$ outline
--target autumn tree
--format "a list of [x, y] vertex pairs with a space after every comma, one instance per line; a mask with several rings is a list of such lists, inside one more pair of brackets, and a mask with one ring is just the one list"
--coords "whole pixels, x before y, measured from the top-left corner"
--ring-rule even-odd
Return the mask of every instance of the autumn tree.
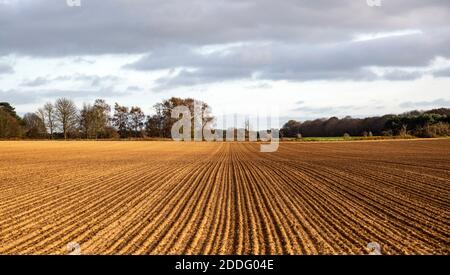
[[211, 114], [211, 109], [207, 103], [197, 100], [191, 98], [187, 98], [183, 99], [182, 98], [172, 97], [172, 98], [165, 100], [153, 106], [156, 114], [147, 118], [146, 126], [146, 130], [147, 134], [154, 137], [156, 133], [158, 137], [171, 138], [171, 129], [173, 125], [176, 121], [176, 119], [172, 118], [171, 114], [174, 109], [179, 106], [185, 106], [189, 108], [191, 115], [194, 121], [195, 106], [199, 106], [197, 112], [200, 116], [199, 120], [202, 128], [197, 130], [203, 130], [207, 123], [212, 121], [214, 118]]
[[23, 133], [23, 123], [21, 119], [17, 115], [14, 108], [8, 103], [4, 102], [0, 102], [0, 138], [20, 138]]
[[21, 119], [17, 114], [14, 107], [9, 104], [11, 103], [5, 102], [0, 102], [0, 109], [1, 109], [7, 113], [11, 116], [18, 120], [20, 123], [21, 121]]

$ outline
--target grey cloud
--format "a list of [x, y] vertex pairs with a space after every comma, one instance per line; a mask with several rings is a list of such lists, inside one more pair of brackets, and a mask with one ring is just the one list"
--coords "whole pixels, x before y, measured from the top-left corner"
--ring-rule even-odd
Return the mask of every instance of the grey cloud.
[[[381, 78], [367, 67], [425, 67], [437, 56], [450, 58], [450, 2], [446, 0], [400, 0], [384, 1], [381, 8], [368, 7], [366, 0], [287, 0], [274, 2], [270, 0], [169, 0], [165, 1], [151, 0], [116, 0], [106, 1], [96, 0], [84, 1], [80, 8], [69, 8], [64, 1], [49, 2], [44, 0], [29, 1], [19, 1], [0, 7], [0, 55], [12, 54], [38, 56], [74, 56], [74, 62], [89, 64], [90, 60], [79, 57], [84, 55], [119, 54], [149, 54], [139, 61], [128, 65], [127, 69], [147, 71], [166, 69], [179, 72], [169, 74], [156, 81], [155, 91], [242, 79], [303, 81], [318, 80], [408, 80], [421, 77], [420, 73], [393, 72]], [[423, 33], [356, 42], [351, 40], [358, 34], [391, 32], [405, 29], [419, 30]], [[230, 45], [234, 46], [207, 54], [199, 54], [199, 48], [212, 45], [221, 46]], [[111, 79], [85, 79], [97, 88], [103, 82], [111, 83]]]
[[181, 47], [166, 48], [161, 50], [156, 50], [151, 54], [132, 64], [125, 67], [140, 70], [151, 70], [168, 69], [178, 67], [215, 67], [227, 69], [236, 67], [248, 70], [268, 67], [283, 71], [291, 68], [296, 71], [321, 71], [325, 68], [330, 71], [336, 71], [352, 69], [368, 66], [425, 66], [436, 56], [450, 56], [450, 50], [447, 46], [450, 42], [450, 31], [438, 41], [433, 41], [432, 35], [415, 35], [404, 37], [395, 37], [358, 42], [342, 42], [331, 44], [295, 44], [278, 42], [266, 43], [250, 43], [240, 46], [230, 47], [223, 51], [218, 51], [208, 54], [196, 53], [195, 48]]
[[120, 96], [124, 94], [118, 91], [113, 87], [102, 87], [104, 88], [85, 90], [49, 90], [39, 91], [35, 92], [46, 97], [54, 98], [59, 97], [67, 97], [76, 99], [83, 98], [98, 98], [112, 96]]
[[20, 85], [22, 86], [35, 87], [45, 85], [49, 83], [50, 82], [49, 79], [48, 79], [44, 77], [38, 77], [32, 80], [26, 80]]
[[252, 85], [247, 86], [246, 88], [251, 89], [271, 89], [272, 87], [273, 86], [268, 83], [266, 83], [262, 82], [264, 83], [259, 83]]
[[428, 101], [413, 101], [405, 102], [400, 104], [399, 107], [403, 108], [407, 108], [411, 109], [416, 108], [422, 109], [423, 108], [433, 108], [446, 107], [450, 107], [450, 99], [447, 99], [441, 98], [436, 100]]
[[85, 82], [90, 86], [94, 88], [103, 86], [107, 86], [120, 80], [120, 78], [116, 76], [112, 75], [108, 75], [104, 76], [93, 75], [79, 74], [78, 73], [73, 75], [66, 75], [54, 77], [46, 76], [40, 76], [34, 79], [30, 80], [26, 80], [22, 82], [21, 86], [28, 87], [34, 87], [43, 86], [48, 84], [52, 82], [61, 81], [71, 81], [69, 80]]
[[136, 92], [134, 91], [139, 91], [143, 90], [141, 87], [137, 86], [128, 86], [126, 90], [129, 91]]
[[9, 74], [14, 72], [13, 68], [9, 65], [5, 64], [0, 64], [0, 74]]
[[299, 101], [295, 104], [299, 106], [291, 110], [300, 114], [304, 117], [315, 118], [321, 117], [340, 116], [344, 117], [354, 112], [358, 112], [364, 110], [368, 108], [368, 106], [343, 105], [333, 106], [309, 106], [305, 101]]
[[445, 0], [404, 0], [386, 1], [381, 8], [372, 8], [367, 5], [365, 0], [289, 0], [274, 2], [270, 0], [193, 0], [189, 1], [181, 0], [135, 0], [131, 1], [115, 0], [108, 1], [96, 0], [84, 1], [80, 8], [69, 8], [64, 1], [32, 0], [34, 1], [18, 1], [10, 5], [3, 5], [0, 9], [0, 54], [16, 53], [21, 54], [52, 56], [116, 53], [143, 53], [156, 48], [162, 48], [168, 45], [189, 45], [193, 46], [251, 41], [282, 41], [296, 44], [301, 43], [326, 43], [350, 40], [354, 34], [369, 32], [379, 32], [402, 29], [422, 29], [427, 30], [448, 25], [450, 13], [450, 3]]
[[61, 75], [63, 76], [58, 76], [54, 78], [53, 77], [53, 81], [68, 81], [72, 79], [72, 76], [68, 75]]
[[155, 51], [136, 62], [124, 67], [129, 69], [144, 70], [154, 70], [183, 68], [175, 75], [171, 74], [158, 80], [156, 89], [165, 89], [231, 80], [247, 79], [305, 81], [316, 80], [376, 80], [380, 79], [395, 80], [409, 80], [418, 78], [422, 76], [421, 72], [408, 73], [400, 70], [393, 71], [384, 77], [380, 77], [370, 70], [369, 67], [414, 67], [425, 68], [436, 56], [445, 56], [450, 58], [450, 32], [435, 41], [432, 34], [419, 34], [357, 42], [343, 42], [339, 43], [314, 45], [307, 44], [289, 44], [277, 42], [267, 43], [248, 43], [219, 50], [208, 54], [200, 53], [195, 49], [182, 46]]
[[210, 68], [206, 67], [193, 72], [184, 69], [180, 71], [177, 75], [164, 77], [157, 79], [155, 82], [156, 87], [153, 88], [154, 91], [158, 91], [185, 86], [193, 86], [202, 84], [215, 83], [230, 80], [237, 80], [251, 77], [251, 71], [247, 69], [241, 68], [235, 68], [237, 69], [229, 68]]
[[446, 69], [439, 70], [434, 72], [433, 75], [435, 77], [439, 77], [437, 78], [444, 77], [450, 77], [450, 68], [446, 68]]
[[53, 100], [60, 97], [66, 97], [71, 98], [76, 100], [78, 99], [89, 100], [98, 98], [107, 97], [113, 96], [118, 97], [125, 95], [125, 94], [114, 89], [114, 87], [107, 87], [103, 88], [86, 90], [71, 90], [49, 89], [21, 90], [0, 90], [0, 97], [1, 101], [11, 102], [14, 105], [19, 105], [43, 102], [43, 101], [48, 100]]
[[314, 107], [302, 106], [294, 109], [293, 111], [296, 111], [304, 113], [319, 115], [330, 114], [339, 114], [350, 109], [355, 109], [358, 107], [354, 106], [346, 105], [348, 106], [332, 106], [318, 107]]
[[0, 90], [0, 97], [1, 101], [8, 102], [14, 105], [25, 104], [34, 103], [40, 95], [36, 95], [35, 93], [31, 93], [27, 92], [14, 90], [10, 89], [11, 90]]
[[396, 81], [405, 81], [417, 79], [423, 76], [427, 72], [419, 71], [408, 71], [394, 70], [384, 75], [383, 78], [387, 80]]
[[98, 87], [104, 85], [108, 83], [112, 83], [116, 82], [121, 79], [117, 76], [109, 75], [104, 76], [92, 75], [77, 74], [71, 77], [71, 79], [77, 81], [89, 82], [91, 87]]
[[90, 64], [95, 64], [95, 60], [92, 60], [81, 57], [78, 57], [74, 58], [73, 62], [78, 63], [83, 63], [88, 64], [92, 65]]

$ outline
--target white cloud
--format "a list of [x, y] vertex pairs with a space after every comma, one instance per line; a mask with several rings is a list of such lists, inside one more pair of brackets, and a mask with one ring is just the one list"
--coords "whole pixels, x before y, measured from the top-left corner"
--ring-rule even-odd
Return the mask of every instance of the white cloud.
[[355, 42], [360, 42], [386, 38], [402, 36], [416, 35], [420, 35], [424, 33], [420, 30], [400, 30], [396, 31], [386, 32], [371, 33], [359, 34], [354, 37], [352, 41]]

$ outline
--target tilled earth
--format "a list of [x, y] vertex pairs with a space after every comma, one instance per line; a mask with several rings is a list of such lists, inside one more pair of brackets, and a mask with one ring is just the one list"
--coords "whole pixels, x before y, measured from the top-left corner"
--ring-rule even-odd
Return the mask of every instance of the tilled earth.
[[196, 143], [117, 141], [76, 141], [64, 142], [36, 141], [0, 142], [0, 254], [68, 254], [67, 243], [77, 242], [83, 254], [368, 254], [367, 244], [374, 242], [379, 244], [383, 254], [450, 254], [450, 139], [428, 140], [356, 142], [282, 143], [276, 153], [259, 153], [259, 143]]

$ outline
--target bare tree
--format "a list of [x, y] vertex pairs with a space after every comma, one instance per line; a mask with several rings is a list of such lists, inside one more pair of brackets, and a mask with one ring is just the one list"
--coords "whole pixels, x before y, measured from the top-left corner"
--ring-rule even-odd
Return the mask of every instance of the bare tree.
[[141, 108], [137, 107], [132, 107], [129, 112], [130, 120], [129, 118], [130, 127], [134, 132], [134, 137], [138, 137], [142, 135], [142, 129], [144, 125], [145, 116]]
[[105, 131], [109, 125], [110, 117], [110, 112], [111, 108], [105, 101], [101, 99], [97, 99], [93, 105], [88, 104], [84, 104], [84, 105], [80, 113], [80, 127], [83, 132], [87, 138], [93, 138], [97, 139], [99, 135], [105, 136]]
[[46, 121], [47, 123], [45, 112], [43, 108], [39, 108], [35, 113], [36, 116], [39, 117], [39, 118], [42, 122], [45, 128], [45, 134], [47, 134], [47, 125]]
[[212, 116], [212, 112], [211, 108], [207, 103], [200, 101], [197, 100], [194, 102], [200, 106], [201, 106], [201, 112], [202, 128], [202, 132], [207, 123], [214, 121], [214, 116]]
[[47, 123], [46, 125], [49, 130], [50, 134], [50, 137], [52, 140], [54, 132], [56, 124], [55, 121], [55, 108], [54, 106], [51, 102], [47, 102], [44, 106], [43, 108], [45, 112], [46, 116]]
[[36, 111], [36, 115], [43, 121], [44, 125], [50, 136], [50, 140], [51, 138], [52, 140], [55, 127], [55, 108], [53, 104], [49, 102], [48, 102], [41, 108], [40, 108]]
[[92, 138], [95, 134], [96, 136], [95, 129], [95, 125], [94, 127], [95, 121], [95, 111], [92, 105], [88, 104], [84, 104], [83, 107], [80, 112], [80, 122], [79, 120], [81, 130], [84, 134], [86, 138]]
[[69, 99], [63, 98], [58, 98], [55, 103], [55, 116], [56, 120], [60, 125], [64, 135], [64, 138], [67, 139], [69, 132], [75, 129], [78, 121], [78, 111], [73, 101]]
[[147, 135], [153, 137], [164, 137], [165, 118], [164, 113], [164, 106], [162, 103], [158, 103], [154, 105], [154, 107], [156, 114], [151, 116], [148, 116], [145, 126]]
[[107, 104], [105, 100], [101, 99], [96, 99], [94, 105], [94, 110], [95, 126], [96, 138], [101, 134], [105, 132], [107, 127], [110, 126], [111, 116], [110, 118], [111, 106]]
[[118, 130], [119, 134], [122, 138], [127, 136], [128, 124], [128, 108], [124, 106], [121, 106], [117, 103], [115, 103], [113, 119], [112, 118], [113, 124]]
[[44, 122], [43, 121], [37, 114], [33, 113], [28, 113], [24, 115], [23, 120], [26, 132], [26, 136], [30, 138], [40, 138], [45, 137], [46, 133], [47, 134]]

